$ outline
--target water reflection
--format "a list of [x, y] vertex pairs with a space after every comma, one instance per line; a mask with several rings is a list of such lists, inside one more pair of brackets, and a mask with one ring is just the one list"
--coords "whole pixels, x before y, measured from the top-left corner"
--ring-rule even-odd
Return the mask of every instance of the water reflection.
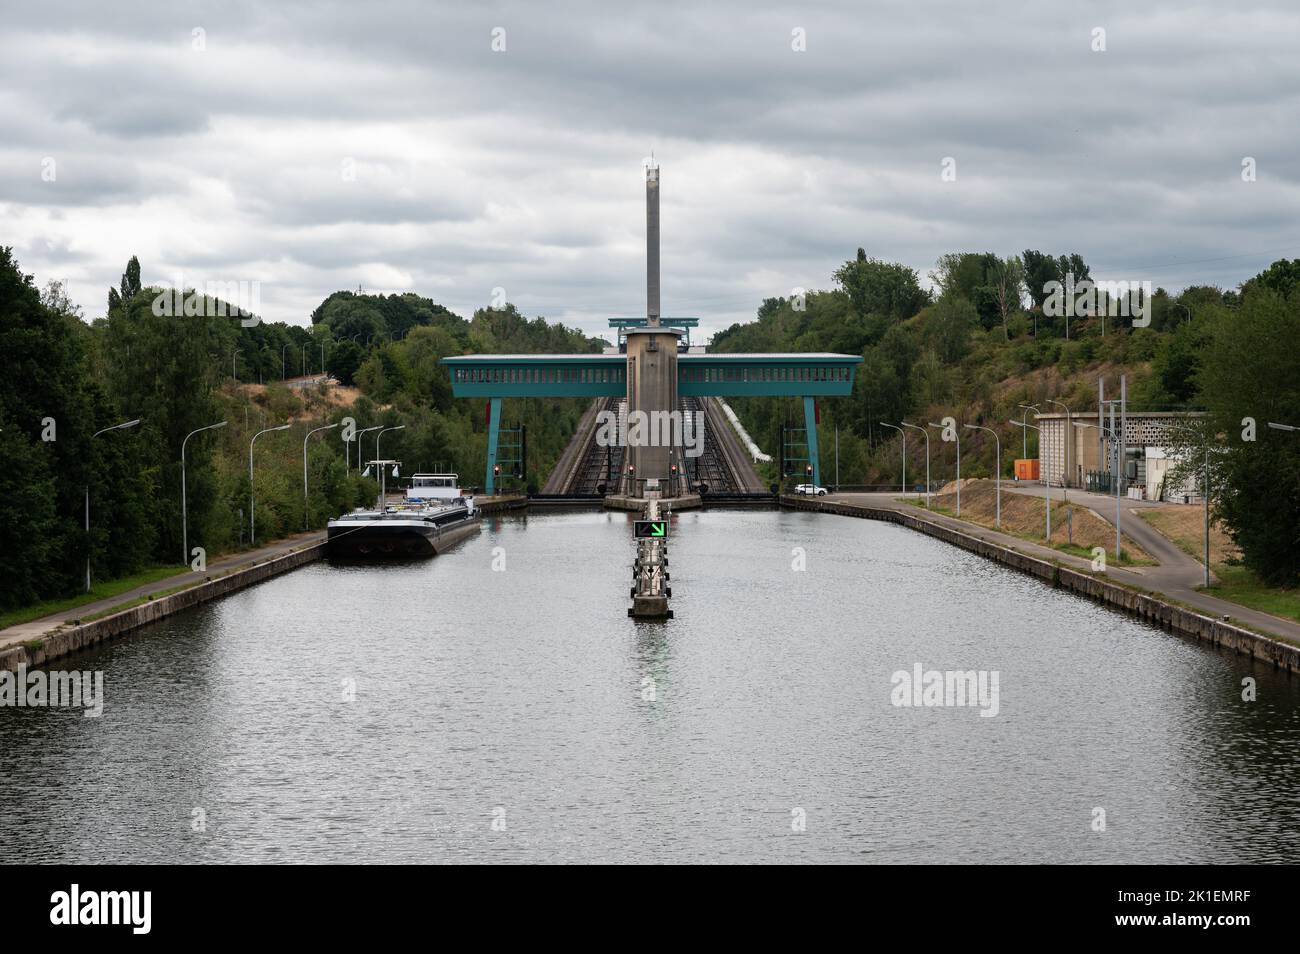
[[[1296, 785], [1300, 696], [1289, 677], [1163, 633], [899, 527], [814, 514], [740, 511], [678, 514], [671, 532], [675, 620], [656, 624], [625, 618], [632, 552], [628, 514], [585, 512], [494, 517], [451, 555], [387, 567], [313, 565], [75, 660], [76, 668], [105, 670], [107, 701], [103, 719], [50, 709], [0, 709], [0, 851], [6, 859], [85, 861], [757, 860], [824, 861], [1280, 861], [1295, 858], [1300, 819]], [[925, 668], [1000, 671], [1001, 713], [990, 720], [973, 709], [899, 709], [890, 704], [891, 674], [920, 662]], [[1258, 679], [1258, 702], [1241, 702], [1243, 677]], [[1106, 809], [1107, 831], [1090, 830], [1096, 807]]]

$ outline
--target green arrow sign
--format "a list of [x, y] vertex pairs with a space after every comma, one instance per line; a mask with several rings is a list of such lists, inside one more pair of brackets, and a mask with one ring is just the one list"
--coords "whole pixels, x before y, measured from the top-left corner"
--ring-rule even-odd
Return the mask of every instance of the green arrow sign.
[[636, 520], [634, 527], [634, 534], [636, 538], [665, 538], [668, 534], [668, 522], [664, 520]]

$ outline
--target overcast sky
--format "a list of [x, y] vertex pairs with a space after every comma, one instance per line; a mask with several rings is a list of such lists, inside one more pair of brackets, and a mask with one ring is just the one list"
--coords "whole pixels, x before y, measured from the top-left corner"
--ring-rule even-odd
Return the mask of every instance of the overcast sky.
[[[861, 2], [763, 8], [761, 3], [521, 4], [414, 2], [107, 3], [4, 0], [0, 49], [0, 244], [13, 245], [24, 270], [65, 282], [89, 319], [99, 315], [130, 254], [140, 256], [145, 282], [260, 281], [263, 317], [299, 324], [334, 289], [423, 293], [467, 317], [500, 287], [521, 310], [603, 333], [605, 317], [645, 313], [643, 159], [653, 150], [663, 172], [663, 313], [699, 316], [709, 331], [752, 318], [762, 298], [832, 285], [832, 271], [858, 249], [929, 272], [939, 254], [960, 250], [1081, 252], [1099, 278], [1149, 280], [1171, 289], [1205, 281], [1231, 288], [1278, 257], [1300, 257], [1300, 7], [1293, 2]], [[942, 181], [943, 158], [955, 158], [956, 181]], [[1255, 159], [1256, 182], [1242, 181], [1243, 158]]]

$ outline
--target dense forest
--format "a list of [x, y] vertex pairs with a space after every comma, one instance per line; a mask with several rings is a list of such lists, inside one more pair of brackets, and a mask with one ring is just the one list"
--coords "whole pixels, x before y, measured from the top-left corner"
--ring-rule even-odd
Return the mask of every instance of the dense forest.
[[[1111, 317], [1105, 297], [1094, 315], [1053, 315], [1044, 290], [1050, 283], [1089, 278], [1089, 267], [1079, 255], [1052, 256], [1031, 250], [1007, 259], [987, 252], [944, 255], [931, 275], [934, 291], [924, 289], [914, 269], [869, 258], [862, 249], [834, 273], [834, 287], [798, 298], [764, 300], [755, 322], [737, 324], [714, 336], [712, 350], [736, 352], [829, 351], [863, 355], [852, 395], [819, 402], [823, 482], [835, 482], [837, 441], [839, 482], [846, 484], [898, 483], [901, 439], [881, 422], [925, 424], [951, 414], [958, 421], [992, 427], [1001, 439], [1003, 477], [1024, 449], [1036, 456], [1036, 439], [1009, 422], [1023, 419], [1022, 403], [1053, 410], [1049, 398], [1079, 411], [1096, 409], [1098, 378], [1104, 378], [1108, 395], [1117, 395], [1120, 374], [1127, 374], [1130, 408], [1149, 410], [1205, 410], [1209, 422], [1176, 438], [1197, 461], [1208, 443], [1216, 509], [1243, 552], [1244, 561], [1263, 581], [1287, 587], [1300, 583], [1300, 434], [1267, 428], [1268, 421], [1300, 425], [1300, 260], [1276, 262], [1234, 291], [1196, 285], [1175, 296], [1156, 288], [1142, 318]], [[763, 449], [777, 457], [780, 425], [803, 426], [801, 411], [792, 400], [749, 398], [731, 402]], [[970, 432], [962, 441], [962, 477], [992, 476], [995, 463], [995, 442], [982, 432]], [[954, 477], [954, 446], [932, 440], [932, 469], [936, 483]], [[924, 474], [925, 452], [919, 433], [908, 437], [909, 474]]]
[[[453, 400], [442, 356], [473, 352], [598, 352], [604, 342], [540, 319], [528, 321], [512, 306], [480, 310], [467, 320], [418, 295], [332, 294], [313, 312], [311, 327], [262, 322], [205, 299], [184, 314], [157, 314], [159, 289], [146, 285], [134, 257], [108, 296], [106, 314], [87, 322], [56, 282], [41, 289], [5, 248], [0, 251], [0, 610], [75, 593], [84, 587], [88, 555], [93, 580], [121, 577], [150, 567], [183, 564], [181, 450], [184, 443], [189, 548], [202, 547], [206, 559], [250, 544], [249, 442], [262, 430], [289, 424], [288, 430], [264, 433], [254, 446], [256, 540], [263, 542], [324, 523], [330, 516], [377, 498], [377, 483], [358, 474], [357, 460], [374, 458], [376, 432], [345, 445], [342, 426], [307, 437], [311, 430], [351, 418], [357, 428], [403, 427], [383, 437], [382, 455], [402, 460], [407, 473], [435, 470], [458, 472], [467, 487], [481, 482], [486, 439], [482, 404]], [[583, 401], [505, 401], [502, 421], [529, 425], [529, 473], [515, 487], [543, 480], [574, 430]], [[284, 378], [321, 372], [322, 365], [345, 386], [336, 388]], [[310, 497], [304, 504], [303, 459], [305, 438]], [[83, 527], [89, 501], [90, 529]]]

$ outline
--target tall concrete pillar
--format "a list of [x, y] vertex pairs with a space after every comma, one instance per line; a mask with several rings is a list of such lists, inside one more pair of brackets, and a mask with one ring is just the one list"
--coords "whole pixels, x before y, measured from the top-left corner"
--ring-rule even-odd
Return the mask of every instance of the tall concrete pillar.
[[646, 170], [647, 263], [647, 314], [649, 326], [658, 326], [661, 318], [660, 301], [660, 255], [659, 168], [652, 158]]
[[628, 457], [638, 482], [647, 478], [658, 478], [665, 486], [670, 476], [670, 468], [673, 460], [672, 443], [679, 435], [673, 426], [678, 401], [677, 386], [677, 359], [679, 330], [661, 327], [629, 328], [627, 336]]
[[628, 462], [634, 469], [635, 482], [628, 490], [636, 495], [644, 487], [644, 479], [658, 479], [665, 491], [671, 476], [671, 465], [674, 459], [673, 441], [680, 433], [673, 426], [673, 414], [677, 409], [677, 359], [679, 330], [666, 328], [660, 325], [659, 169], [652, 159], [646, 171], [647, 273], [647, 327], [628, 329], [626, 336], [628, 432]]

